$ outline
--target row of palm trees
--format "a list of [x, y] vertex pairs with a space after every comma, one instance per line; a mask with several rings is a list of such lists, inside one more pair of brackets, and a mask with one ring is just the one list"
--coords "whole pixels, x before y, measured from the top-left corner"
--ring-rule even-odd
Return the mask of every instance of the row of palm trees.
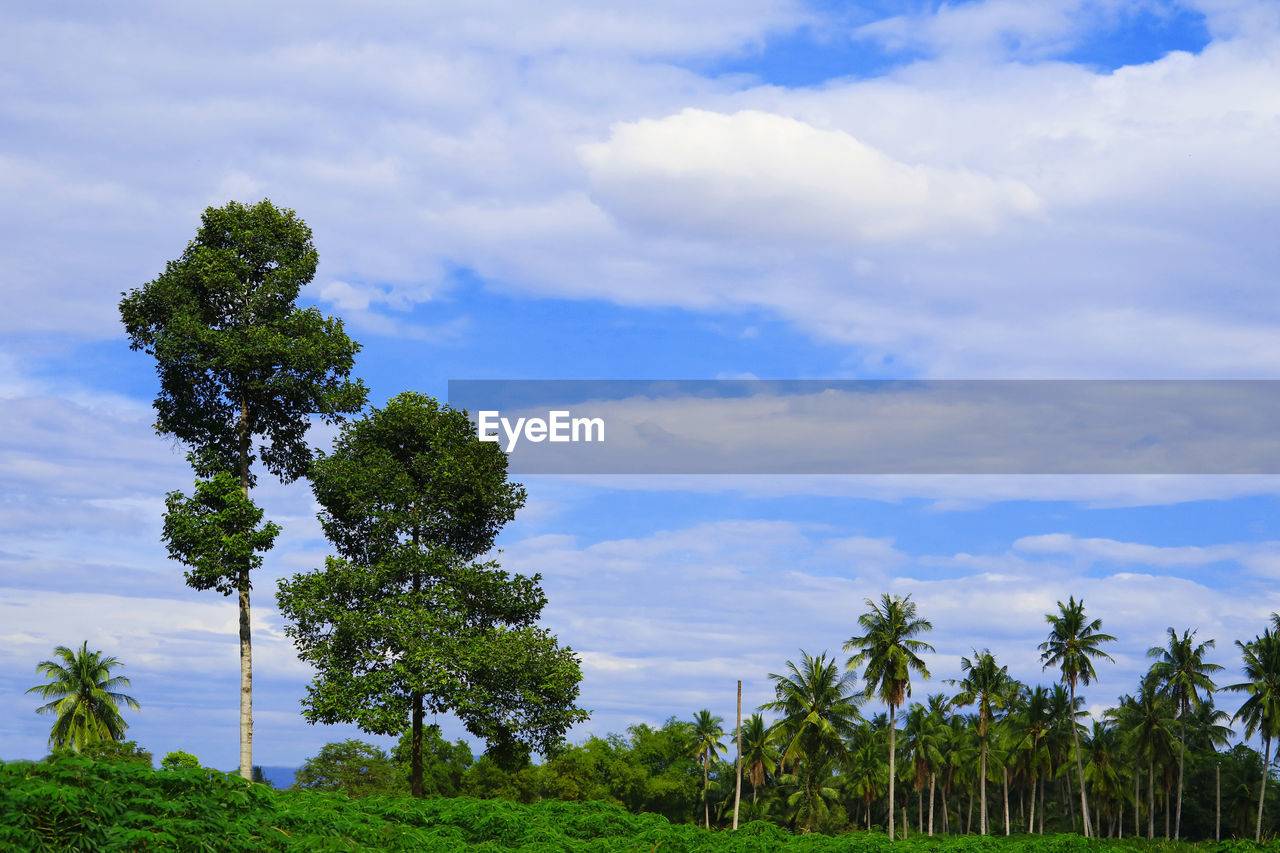
[[[1243, 656], [1246, 681], [1218, 688], [1212, 677], [1223, 668], [1204, 659], [1215, 641], [1197, 641], [1196, 631], [1168, 629], [1167, 644], [1148, 650], [1154, 662], [1136, 690], [1085, 729], [1079, 687], [1097, 679], [1095, 662], [1111, 660], [1103, 645], [1115, 641], [1073, 596], [1045, 618], [1050, 631], [1039, 647], [1042, 668], [1058, 671], [1058, 684], [1030, 687], [1016, 680], [987, 648], [961, 659], [961, 678], [948, 681], [955, 693], [931, 695], [926, 703], [908, 706], [900, 733], [897, 716], [910, 698], [913, 677], [930, 678], [922, 655], [934, 649], [920, 637], [933, 628], [908, 597], [885, 595], [857, 619], [860, 632], [843, 645], [850, 655], [844, 667], [824, 653], [815, 658], [802, 650], [799, 663], [788, 661], [785, 673], [771, 673], [776, 698], [758, 709], [776, 717], [770, 725], [760, 713], [747, 720], [742, 731], [743, 770], [751, 787], [753, 805], [766, 781], [783, 793], [788, 817], [798, 829], [811, 830], [825, 822], [843, 794], [859, 803], [870, 827], [873, 804], [887, 798], [886, 823], [891, 837], [897, 837], [897, 783], [908, 784], [917, 794], [917, 830], [934, 833], [935, 794], [941, 794], [943, 831], [949, 831], [947, 796], [965, 788], [978, 794], [978, 832], [989, 834], [988, 783], [999, 783], [1004, 794], [1004, 832], [1011, 832], [1010, 787], [1020, 796], [1019, 823], [1031, 831], [1044, 828], [1046, 789], [1053, 779], [1067, 787], [1067, 807], [1085, 835], [1123, 834], [1125, 808], [1130, 807], [1138, 834], [1144, 780], [1148, 837], [1154, 837], [1158, 769], [1167, 822], [1173, 811], [1172, 837], [1181, 837], [1188, 743], [1214, 750], [1228, 743], [1227, 716], [1213, 707], [1213, 694], [1220, 689], [1248, 694], [1236, 716], [1248, 737], [1261, 734], [1264, 752], [1254, 837], [1260, 838], [1271, 742], [1280, 731], [1280, 615], [1272, 615], [1272, 625], [1250, 642], [1236, 642]], [[721, 719], [704, 710], [694, 719], [698, 756], [704, 767], [704, 823], [711, 826], [710, 766], [725, 749]], [[877, 699], [887, 707], [887, 717], [865, 721], [858, 708], [868, 699]], [[1176, 767], [1176, 801], [1165, 777]]]

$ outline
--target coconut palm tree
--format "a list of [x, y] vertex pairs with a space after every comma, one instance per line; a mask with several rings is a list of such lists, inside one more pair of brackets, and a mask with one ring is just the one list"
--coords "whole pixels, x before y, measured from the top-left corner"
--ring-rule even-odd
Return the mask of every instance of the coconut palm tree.
[[[1062, 681], [1067, 684], [1074, 707], [1076, 683], [1082, 683], [1087, 686], [1097, 675], [1092, 661], [1097, 658], [1115, 661], [1098, 647], [1101, 643], [1114, 641], [1115, 637], [1101, 633], [1101, 619], [1086, 620], [1083, 598], [1078, 604], [1072, 595], [1067, 605], [1058, 600], [1059, 614], [1046, 614], [1046, 620], [1051, 626], [1049, 638], [1039, 646], [1044, 670], [1056, 665], [1061, 669]], [[1078, 728], [1072, 727], [1080, 789], [1084, 836], [1092, 836], [1084, 778], [1083, 763], [1080, 751]]]
[[828, 659], [825, 652], [815, 658], [801, 650], [801, 663], [786, 662], [790, 675], [770, 673], [769, 677], [774, 681], [776, 699], [761, 706], [760, 710], [773, 712], [782, 715], [772, 728], [782, 751], [780, 765], [783, 769], [794, 768], [798, 762], [816, 759], [823, 756], [838, 757], [844, 752], [844, 741], [851, 736], [859, 720], [858, 705], [860, 698], [854, 690], [855, 678], [852, 673], [841, 674], [834, 660]]
[[[918, 829], [921, 834], [925, 833], [924, 818], [923, 788], [926, 782], [933, 780], [941, 761], [939, 728], [941, 724], [940, 715], [933, 714], [929, 708], [921, 704], [914, 704], [907, 712], [904, 727], [906, 753], [910, 756], [913, 768], [912, 785], [917, 793]], [[929, 834], [932, 835], [932, 788], [931, 784], [929, 824]]]
[[1213, 638], [1197, 645], [1194, 640], [1196, 632], [1188, 629], [1180, 636], [1169, 626], [1167, 646], [1148, 649], [1148, 657], [1159, 658], [1150, 670], [1161, 683], [1161, 692], [1171, 697], [1177, 705], [1180, 723], [1178, 785], [1178, 793], [1174, 835], [1175, 840], [1180, 837], [1185, 762], [1187, 721], [1193, 707], [1202, 703], [1204, 696], [1211, 696], [1215, 688], [1210, 673], [1222, 670], [1221, 666], [1204, 661], [1207, 651], [1215, 646]]
[[961, 657], [961, 671], [966, 674], [962, 680], [949, 682], [961, 688], [959, 694], [952, 700], [955, 705], [961, 707], [973, 704], [977, 706], [977, 729], [980, 740], [980, 767], [978, 777], [980, 793], [980, 833], [985, 836], [988, 830], [986, 792], [988, 739], [989, 726], [995, 715], [995, 711], [1004, 707], [1010, 699], [1016, 683], [1008, 674], [1008, 668], [999, 666], [988, 648], [979, 653], [975, 650], [973, 659]]
[[742, 761], [752, 788], [752, 804], [757, 802], [758, 788], [765, 783], [766, 775], [775, 772], [780, 755], [773, 742], [773, 733], [766, 725], [761, 714], [753, 714], [745, 723], [742, 730]]
[[844, 776], [847, 792], [863, 803], [867, 829], [872, 829], [872, 804], [881, 794], [889, 783], [888, 769], [885, 763], [882, 746], [872, 725], [864, 722], [857, 727], [849, 743], [845, 756], [845, 772]]
[[712, 715], [709, 710], [702, 709], [695, 716], [693, 726], [693, 749], [695, 757], [703, 762], [704, 776], [704, 787], [703, 794], [705, 826], [710, 829], [708, 793], [710, 762], [718, 759], [720, 751], [724, 750], [725, 746], [720, 740], [725, 734], [722, 727], [723, 718]]
[[[878, 697], [889, 708], [889, 775], [891, 781], [896, 779], [895, 754], [896, 711], [911, 694], [911, 675], [913, 671], [928, 679], [930, 673], [918, 654], [935, 651], [931, 645], [914, 637], [932, 629], [931, 622], [917, 617], [916, 606], [909, 595], [901, 597], [884, 593], [879, 604], [868, 598], [864, 601], [872, 609], [858, 617], [858, 623], [865, 633], [851, 637], [843, 646], [845, 652], [857, 652], [846, 662], [849, 671], [864, 666], [863, 677], [866, 695]], [[894, 784], [889, 786], [889, 813], [888, 828], [890, 839], [894, 838]]]
[[116, 692], [117, 688], [131, 686], [128, 677], [110, 675], [112, 668], [124, 666], [114, 656], [103, 657], [100, 651], [88, 652], [86, 640], [80, 650], [74, 651], [64, 646], [57, 647], [54, 652], [55, 660], [41, 661], [35, 670], [49, 679], [49, 683], [29, 688], [26, 693], [39, 693], [41, 698], [53, 700], [37, 709], [37, 713], [57, 715], [48, 741], [51, 749], [69, 748], [78, 753], [90, 744], [101, 740], [122, 741], [127, 725], [118, 711], [121, 704], [138, 711], [140, 705], [130, 696]]
[[1244, 673], [1248, 681], [1228, 686], [1222, 689], [1249, 693], [1248, 697], [1233, 718], [1244, 722], [1246, 738], [1260, 732], [1264, 745], [1262, 773], [1254, 841], [1261, 841], [1261, 828], [1266, 786], [1271, 760], [1270, 751], [1271, 741], [1280, 731], [1280, 635], [1268, 629], [1249, 643], [1235, 642], [1242, 652]]

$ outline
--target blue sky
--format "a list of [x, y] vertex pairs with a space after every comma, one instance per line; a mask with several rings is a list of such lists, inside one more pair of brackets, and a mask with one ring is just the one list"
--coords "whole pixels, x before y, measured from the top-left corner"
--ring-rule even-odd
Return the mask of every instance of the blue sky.
[[[55, 645], [89, 644], [125, 661], [141, 706], [129, 733], [158, 754], [183, 748], [220, 767], [235, 764], [237, 676], [233, 602], [187, 589], [158, 542], [163, 493], [191, 483], [180, 449], [151, 434], [152, 364], [127, 348], [116, 309], [120, 293], [153, 278], [193, 235], [204, 206], [266, 198], [293, 208], [313, 227], [322, 265], [304, 300], [342, 318], [363, 347], [357, 368], [378, 404], [406, 388], [444, 397], [449, 379], [982, 378], [1278, 378], [1280, 371], [1273, 270], [1279, 268], [1280, 10], [1255, 0], [811, 4], [773, 0], [515, 4], [495, 1], [460, 4], [275, 4], [268, 13], [246, 2], [208, 9], [146, 3], [7, 10], [0, 32], [0, 250], [5, 306], [0, 323], [0, 758], [41, 756], [48, 727], [24, 692]], [[935, 626], [932, 692], [958, 671], [959, 656], [988, 645], [1023, 681], [1047, 681], [1034, 652], [1054, 601], [1080, 595], [1120, 642], [1086, 699], [1100, 710], [1128, 691], [1169, 624], [1218, 639], [1215, 660], [1236, 671], [1234, 640], [1251, 638], [1280, 606], [1276, 478], [1256, 477], [541, 477], [528, 480], [530, 504], [501, 537], [505, 567], [544, 574], [548, 625], [584, 657], [583, 705], [594, 713], [574, 738], [709, 709], [729, 719], [738, 677], [751, 704], [769, 699], [768, 677], [803, 650], [839, 652], [868, 596], [911, 593]], [[255, 585], [257, 761], [291, 766], [354, 729], [307, 727], [297, 711], [309, 674], [295, 659], [271, 600], [275, 579], [319, 565], [326, 551], [306, 486], [265, 485], [258, 498], [285, 531]]]

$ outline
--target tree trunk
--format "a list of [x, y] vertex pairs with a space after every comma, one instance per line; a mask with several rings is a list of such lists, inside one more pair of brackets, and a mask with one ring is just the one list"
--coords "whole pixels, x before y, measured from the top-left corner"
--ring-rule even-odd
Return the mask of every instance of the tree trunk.
[[737, 746], [735, 793], [733, 820], [733, 830], [737, 830], [738, 824], [742, 777], [741, 766], [742, 759], [741, 730], [742, 686], [742, 681], [737, 680], [737, 723], [735, 739]]
[[1221, 805], [1221, 782], [1220, 775], [1221, 763], [1215, 763], [1216, 790], [1215, 811], [1215, 842], [1220, 842]]
[[1170, 837], [1171, 815], [1172, 805], [1167, 787], [1164, 788], [1164, 799], [1165, 837], [1167, 841]]
[[971, 834], [973, 809], [974, 799], [974, 795], [972, 791], [970, 791], [965, 830], [965, 834]]
[[981, 747], [980, 776], [979, 780], [980, 790], [980, 807], [979, 811], [980, 823], [980, 834], [986, 836], [987, 830], [986, 774], [987, 760], [987, 745], [985, 735], [982, 740]]
[[[1072, 728], [1076, 760], [1080, 785], [1080, 799], [1082, 811], [1083, 828], [1085, 837], [1091, 837], [1091, 830], [1083, 770], [1083, 765], [1079, 742], [1079, 731], [1072, 716], [1070, 723]], [[1070, 682], [1070, 692], [1071, 712], [1074, 713], [1075, 706], [1074, 701], [1074, 682]]]
[[1003, 788], [1004, 810], [1004, 817], [1006, 836], [1011, 835], [1010, 824], [1010, 816], [1008, 790], [1008, 774], [1007, 767], [1002, 767], [1003, 773]]
[[895, 774], [895, 741], [896, 727], [895, 723], [896, 707], [890, 703], [889, 727], [889, 766], [888, 795], [888, 830], [890, 841], [895, 839], [894, 813]]
[[[252, 742], [253, 730], [252, 707], [252, 649], [250, 623], [250, 582], [247, 569], [239, 577], [238, 599], [239, 617], [239, 652], [241, 673], [239, 734], [240, 774], [245, 779], [252, 779]], [[243, 496], [247, 499], [249, 490], [249, 456], [251, 439], [247, 399], [243, 391], [240, 396], [240, 414], [238, 427], [239, 459], [239, 482]]]
[[423, 759], [422, 755], [423, 743], [424, 703], [422, 693], [414, 691], [411, 698], [412, 705], [411, 716], [411, 760], [410, 773], [411, 795], [416, 798], [424, 798], [423, 775]]
[[1149, 779], [1148, 802], [1148, 840], [1154, 840], [1154, 817], [1155, 813], [1154, 794], [1154, 759], [1149, 759]]
[[1067, 790], [1066, 799], [1069, 811], [1070, 821], [1070, 832], [1076, 832], [1076, 816], [1074, 810], [1074, 790], [1072, 786], [1072, 780], [1068, 772], [1063, 774], [1063, 783]]
[[924, 834], [924, 819], [923, 796], [923, 786], [917, 790], [917, 797], [918, 801], [917, 806], [918, 830], [918, 834]]
[[929, 803], [928, 835], [932, 837], [934, 833], [934, 800], [936, 777], [936, 773], [930, 772]]
[[942, 829], [945, 834], [950, 834], [949, 825], [949, 814], [947, 802], [947, 791], [945, 785], [941, 790], [941, 795], [943, 815], [942, 816]]
[[901, 810], [902, 812], [902, 819], [903, 837], [905, 841], [909, 836], [909, 823], [907, 817], [907, 809], [904, 805]]
[[1027, 826], [1027, 830], [1029, 834], [1035, 832], [1036, 800], [1038, 777], [1033, 771], [1032, 779], [1031, 802], [1029, 820]]
[[1185, 717], [1190, 708], [1183, 707], [1183, 722], [1181, 728], [1180, 748], [1179, 757], [1178, 790], [1177, 809], [1174, 827], [1174, 839], [1180, 839], [1180, 830], [1184, 779], [1185, 747], [1186, 724]]
[[709, 804], [708, 797], [709, 775], [709, 750], [704, 753], [704, 814], [705, 828], [709, 829]]
[[[411, 696], [411, 748], [410, 775], [411, 795], [416, 798], [424, 798], [422, 750], [423, 746], [424, 696], [420, 691], [414, 691]], [[421, 578], [418, 565], [415, 559], [413, 566], [411, 583], [415, 601], [421, 590]], [[412, 534], [412, 547], [415, 554], [418, 553], [420, 532], [416, 523]], [[415, 504], [412, 509], [416, 519], [418, 508]]]
[[1136, 765], [1133, 769], [1134, 781], [1134, 837], [1140, 836], [1140, 772]]
[[1040, 813], [1039, 834], [1044, 835], [1044, 828], [1046, 808], [1047, 778], [1041, 780], [1040, 801]]
[[1261, 839], [1261, 833], [1263, 810], [1265, 799], [1265, 792], [1270, 760], [1270, 737], [1265, 735], [1263, 736], [1264, 745], [1264, 758], [1256, 825], [1255, 838], [1255, 842], [1260, 843]]
[[252, 709], [252, 648], [250, 626], [250, 596], [247, 572], [242, 573], [241, 586], [238, 592], [239, 627], [240, 687], [240, 775], [246, 779], [252, 779], [252, 740], [253, 732]]

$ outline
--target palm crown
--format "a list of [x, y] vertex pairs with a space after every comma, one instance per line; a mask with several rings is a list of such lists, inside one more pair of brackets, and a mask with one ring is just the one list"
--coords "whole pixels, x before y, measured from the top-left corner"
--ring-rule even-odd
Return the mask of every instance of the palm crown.
[[37, 673], [45, 675], [50, 682], [27, 689], [26, 693], [38, 693], [42, 698], [53, 700], [37, 709], [37, 713], [57, 715], [48, 743], [52, 749], [69, 748], [78, 752], [91, 743], [104, 740], [122, 741], [127, 724], [118, 712], [121, 703], [135, 710], [139, 709], [138, 703], [130, 696], [116, 692], [117, 688], [131, 686], [128, 678], [110, 675], [111, 668], [123, 666], [115, 657], [103, 657], [100, 651], [88, 652], [86, 640], [79, 651], [61, 645], [54, 650], [55, 659], [43, 661], [37, 665]]

